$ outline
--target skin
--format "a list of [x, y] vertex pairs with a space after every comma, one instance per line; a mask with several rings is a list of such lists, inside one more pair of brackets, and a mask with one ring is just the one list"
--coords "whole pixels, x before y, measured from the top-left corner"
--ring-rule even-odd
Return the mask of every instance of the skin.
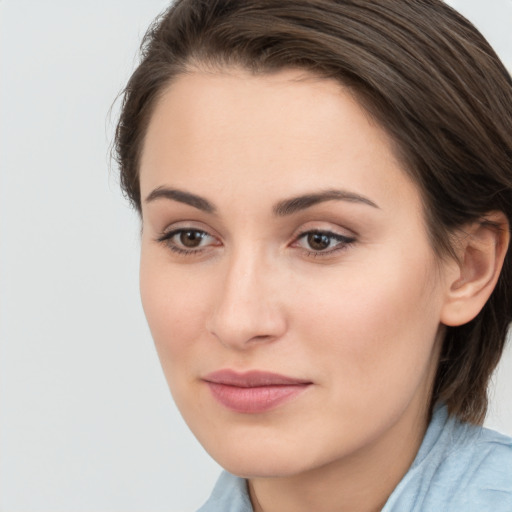
[[[184, 419], [208, 452], [228, 471], [247, 478], [255, 511], [379, 511], [416, 456], [428, 421], [428, 405], [443, 332], [442, 320], [460, 268], [452, 261], [438, 262], [427, 236], [420, 194], [395, 157], [388, 136], [360, 107], [352, 95], [337, 82], [316, 78], [296, 69], [256, 76], [239, 69], [204, 71], [198, 69], [177, 78], [162, 96], [150, 121], [141, 159], [140, 178], [143, 203], [143, 227], [140, 277], [142, 302], [168, 384]], [[257, 369], [311, 381], [306, 391], [272, 410], [257, 414], [237, 413], [216, 402], [203, 379], [210, 372], [227, 368], [241, 372]], [[328, 191], [347, 191], [368, 200], [331, 198], [292, 212], [276, 214], [276, 205], [290, 198]], [[204, 232], [198, 246], [185, 254], [179, 232], [166, 241], [161, 239], [179, 228]], [[314, 251], [304, 233], [313, 230], [327, 233], [328, 248]], [[182, 194], [154, 193], [164, 187], [201, 197], [208, 205]]]

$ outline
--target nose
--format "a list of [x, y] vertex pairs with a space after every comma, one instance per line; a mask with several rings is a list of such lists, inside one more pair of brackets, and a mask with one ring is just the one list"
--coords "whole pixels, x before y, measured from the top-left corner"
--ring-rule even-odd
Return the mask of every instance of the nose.
[[244, 254], [234, 255], [222, 263], [223, 271], [219, 273], [217, 290], [213, 302], [212, 310], [207, 322], [207, 328], [224, 346], [237, 350], [245, 350], [253, 346], [271, 342], [281, 338], [286, 331], [287, 325], [282, 302], [278, 299], [283, 295], [279, 287], [283, 285], [276, 268], [254, 253], [250, 254]]

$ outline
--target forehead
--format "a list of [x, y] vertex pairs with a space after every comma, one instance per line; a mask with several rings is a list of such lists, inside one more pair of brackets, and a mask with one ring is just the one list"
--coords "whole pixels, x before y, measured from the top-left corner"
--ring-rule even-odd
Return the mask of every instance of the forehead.
[[320, 78], [299, 70], [288, 70], [270, 74], [254, 75], [239, 68], [221, 71], [196, 71], [179, 76], [161, 96], [149, 125], [141, 158], [141, 186], [143, 198], [155, 187], [170, 184], [208, 194], [219, 188], [244, 191], [244, 185], [251, 184], [256, 192], [261, 185], [270, 194], [292, 195], [308, 188], [328, 188], [342, 186], [395, 201], [397, 196], [418, 199], [416, 187], [404, 172], [394, 153], [388, 135], [360, 106], [352, 93], [335, 80]]

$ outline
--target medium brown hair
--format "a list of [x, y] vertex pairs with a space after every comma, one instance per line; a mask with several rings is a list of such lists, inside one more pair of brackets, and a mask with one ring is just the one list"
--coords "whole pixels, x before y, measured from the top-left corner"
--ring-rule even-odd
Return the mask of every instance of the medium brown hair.
[[[217, 67], [241, 66], [254, 73], [269, 73], [288, 68], [301, 68], [323, 77], [334, 78], [352, 90], [361, 104], [391, 136], [404, 168], [418, 186], [423, 196], [426, 220], [433, 247], [440, 258], [453, 254], [449, 235], [467, 223], [481, 221], [490, 211], [503, 211], [512, 225], [512, 80], [492, 48], [471, 23], [440, 0], [178, 0], [150, 26], [141, 46], [141, 61], [124, 90], [122, 109], [116, 133], [115, 150], [121, 173], [122, 188], [140, 213], [139, 163], [147, 126], [159, 97], [176, 77], [199, 66]], [[509, 251], [496, 287], [489, 300], [474, 320], [462, 326], [447, 328], [433, 389], [432, 404], [445, 401], [451, 414], [475, 423], [482, 423], [487, 407], [487, 386], [504, 348], [512, 308], [511, 293], [512, 261]]]

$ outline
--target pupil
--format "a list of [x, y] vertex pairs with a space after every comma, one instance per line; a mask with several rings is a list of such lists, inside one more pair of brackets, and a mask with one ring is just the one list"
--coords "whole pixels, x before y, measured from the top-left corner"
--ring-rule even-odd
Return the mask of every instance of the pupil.
[[180, 234], [180, 242], [186, 247], [191, 247], [191, 248], [199, 246], [201, 242], [202, 238], [202, 233], [195, 231], [185, 231]]
[[329, 247], [330, 242], [330, 238], [328, 235], [319, 233], [312, 233], [308, 235], [308, 243], [312, 249], [317, 250], [323, 250]]

